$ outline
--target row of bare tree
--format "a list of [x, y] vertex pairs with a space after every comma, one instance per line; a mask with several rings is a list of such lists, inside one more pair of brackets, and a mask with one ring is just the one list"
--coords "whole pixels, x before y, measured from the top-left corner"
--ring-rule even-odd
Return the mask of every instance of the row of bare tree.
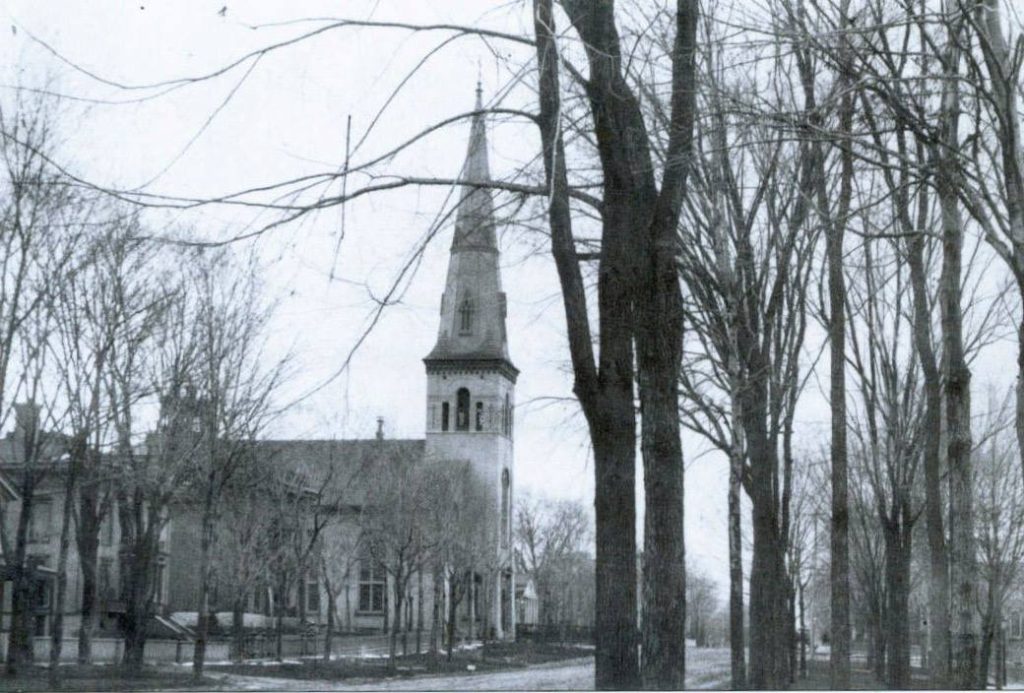
[[[201, 572], [204, 595], [209, 584], [210, 532], [223, 489], [236, 470], [247, 462], [249, 446], [274, 412], [271, 399], [283, 372], [283, 363], [266, 366], [263, 330], [268, 316], [252, 267], [226, 252], [175, 249], [149, 241], [137, 214], [96, 194], [77, 189], [53, 164], [60, 125], [58, 108], [51, 100], [19, 92], [17, 102], [0, 111], [2, 126], [0, 184], [0, 420], [14, 428], [4, 441], [4, 463], [16, 483], [21, 502], [5, 512], [0, 532], [7, 572], [12, 584], [12, 612], [6, 670], [14, 675], [32, 659], [33, 591], [42, 578], [30, 551], [31, 529], [35, 507], [48, 496], [60, 522], [56, 555], [46, 555], [46, 567], [54, 571], [50, 665], [60, 660], [68, 595], [69, 549], [74, 541], [82, 587], [77, 658], [89, 662], [100, 606], [98, 563], [101, 527], [116, 521], [119, 531], [120, 598], [124, 605], [125, 662], [131, 670], [141, 668], [147, 621], [154, 611], [155, 577], [166, 525], [174, 504], [194, 505], [202, 519]], [[205, 619], [200, 618], [196, 657], [201, 670]], [[61, 668], [51, 665], [51, 676], [58, 677]]]
[[[818, 359], [807, 326], [819, 324], [829, 348], [830, 455], [827, 474], [818, 475], [818, 488], [830, 488], [830, 507], [813, 512], [830, 518], [829, 605], [832, 687], [848, 688], [852, 594], [874, 640], [876, 670], [891, 688], [909, 688], [913, 538], [923, 516], [929, 569], [916, 588], [928, 594], [929, 672], [935, 686], [984, 687], [992, 638], [981, 631], [981, 532], [976, 472], [978, 441], [972, 434], [971, 363], [980, 350], [1005, 336], [1021, 298], [1007, 294], [1013, 279], [1014, 218], [1020, 201], [1017, 97], [1019, 66], [1010, 55], [999, 2], [779, 1], [770, 3], [762, 32], [743, 20], [735, 8], [711, 7], [704, 44], [702, 161], [695, 166], [691, 216], [683, 222], [682, 269], [694, 318], [692, 361], [683, 371], [683, 413], [687, 424], [733, 458], [731, 520], [734, 685], [784, 687], [794, 677], [795, 594], [802, 601], [809, 561], [799, 511], [803, 457], [794, 451], [794, 414]], [[742, 586], [738, 489], [743, 486], [753, 507], [753, 560], [750, 578], [750, 670], [742, 671]], [[986, 533], [1010, 534], [1010, 515], [1003, 514], [1001, 528]], [[731, 40], [735, 19], [745, 27], [742, 40]], [[762, 547], [779, 566], [760, 562]]]

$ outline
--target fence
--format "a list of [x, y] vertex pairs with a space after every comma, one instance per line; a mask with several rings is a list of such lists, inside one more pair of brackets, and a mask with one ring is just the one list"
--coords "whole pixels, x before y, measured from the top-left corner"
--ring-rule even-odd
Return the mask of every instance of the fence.
[[[144, 657], [147, 662], [154, 663], [186, 662], [191, 661], [193, 652], [193, 642], [183, 640], [147, 639], [144, 651]], [[121, 661], [124, 649], [123, 638], [94, 638], [92, 644], [92, 662], [97, 663], [116, 663]], [[229, 658], [230, 652], [228, 642], [207, 642], [207, 661], [224, 661]], [[51, 640], [49, 636], [33, 638], [33, 653], [36, 661], [48, 661], [50, 652]], [[60, 658], [62, 662], [72, 662], [77, 660], [77, 637], [63, 640]]]
[[[386, 655], [389, 650], [389, 635], [357, 636], [337, 635], [332, 640], [332, 656], [363, 656]], [[192, 661], [194, 644], [191, 640], [173, 640], [148, 638], [145, 645], [144, 656], [147, 663], [183, 663]], [[284, 635], [281, 640], [281, 657], [292, 658], [323, 655], [324, 637], [320, 635]], [[245, 636], [243, 657], [248, 659], [277, 657], [277, 637], [272, 633]], [[123, 656], [124, 646], [122, 638], [94, 638], [92, 644], [92, 662], [97, 663], [119, 663]], [[207, 643], [206, 662], [226, 662], [232, 658], [234, 643], [230, 640], [212, 640]], [[36, 661], [48, 661], [51, 643], [50, 636], [33, 638], [33, 654]], [[77, 638], [71, 637], [64, 640], [61, 652], [61, 662], [74, 662], [77, 658]], [[416, 646], [414, 634], [410, 634], [408, 651], [414, 651]], [[6, 642], [0, 642], [1, 650], [6, 651]], [[401, 635], [397, 646], [401, 653]]]
[[[332, 640], [332, 656], [366, 656], [387, 654], [389, 650], [389, 636], [385, 635], [355, 636], [335, 635]], [[298, 657], [323, 655], [324, 644], [324, 635], [284, 635], [281, 639], [281, 657]], [[245, 635], [243, 643], [243, 658], [250, 659], [276, 657], [278, 653], [278, 641], [275, 633], [270, 632]], [[409, 645], [411, 649], [415, 649], [415, 636], [411, 634]], [[399, 639], [399, 651], [401, 648], [401, 639]]]
[[518, 639], [547, 643], [557, 642], [562, 643], [593, 643], [593, 628], [589, 626], [554, 624], [521, 624], [516, 626], [516, 635]]

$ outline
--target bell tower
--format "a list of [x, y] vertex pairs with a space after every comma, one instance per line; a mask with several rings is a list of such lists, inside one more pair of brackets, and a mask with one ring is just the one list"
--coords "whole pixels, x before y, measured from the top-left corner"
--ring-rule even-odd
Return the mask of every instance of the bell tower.
[[493, 517], [486, 519], [491, 526], [495, 553], [494, 570], [480, 577], [486, 593], [479, 602], [490, 608], [488, 622], [497, 637], [514, 637], [514, 566], [511, 537], [514, 479], [513, 439], [514, 433], [514, 387], [519, 372], [510, 360], [506, 328], [506, 296], [502, 290], [491, 192], [486, 129], [479, 83], [467, 154], [460, 178], [464, 181], [459, 202], [445, 288], [441, 298], [440, 319], [437, 342], [424, 361], [428, 380], [427, 397], [426, 454], [430, 460], [466, 460], [492, 496]]

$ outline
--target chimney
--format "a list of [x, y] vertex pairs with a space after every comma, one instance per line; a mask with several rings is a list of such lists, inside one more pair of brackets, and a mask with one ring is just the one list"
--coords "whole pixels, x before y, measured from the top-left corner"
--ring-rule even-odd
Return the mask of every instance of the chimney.
[[384, 418], [378, 415], [377, 420], [378, 427], [376, 434], [376, 438], [379, 442], [384, 439]]

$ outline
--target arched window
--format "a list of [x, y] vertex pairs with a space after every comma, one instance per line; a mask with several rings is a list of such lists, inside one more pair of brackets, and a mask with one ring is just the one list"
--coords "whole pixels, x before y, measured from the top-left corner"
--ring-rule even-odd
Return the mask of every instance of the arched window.
[[511, 435], [511, 408], [510, 397], [506, 393], [503, 412], [503, 433], [506, 435]]
[[470, 394], [468, 388], [460, 388], [457, 393], [456, 429], [460, 431], [469, 431], [469, 426]]
[[476, 402], [475, 425], [475, 431], [483, 431], [483, 416], [484, 406], [482, 402]]
[[474, 308], [471, 298], [464, 298], [459, 308], [460, 334], [468, 334], [472, 332], [472, 326], [474, 314]]
[[509, 516], [510, 500], [510, 476], [507, 467], [502, 473], [501, 521], [501, 526], [500, 530], [501, 536], [501, 544], [503, 548], [507, 547], [509, 542], [509, 534], [510, 520]]
[[450, 410], [450, 406], [448, 402], [443, 402], [442, 405], [441, 428], [442, 431], [449, 431]]

